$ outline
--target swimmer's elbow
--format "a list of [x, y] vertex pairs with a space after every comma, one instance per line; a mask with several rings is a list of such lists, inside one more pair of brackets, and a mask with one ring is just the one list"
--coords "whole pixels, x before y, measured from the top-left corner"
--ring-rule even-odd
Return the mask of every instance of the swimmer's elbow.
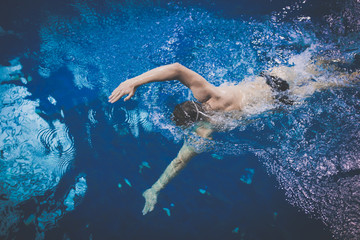
[[177, 62], [173, 63], [172, 65], [175, 69], [179, 71], [179, 70], [184, 66]]
[[172, 69], [174, 73], [177, 77], [180, 77], [182, 73], [184, 66], [177, 62], [176, 62], [172, 64], [171, 65]]

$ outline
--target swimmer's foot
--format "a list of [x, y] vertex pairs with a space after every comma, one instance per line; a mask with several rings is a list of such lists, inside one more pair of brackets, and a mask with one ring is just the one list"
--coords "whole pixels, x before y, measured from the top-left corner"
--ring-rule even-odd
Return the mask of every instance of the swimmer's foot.
[[142, 211], [143, 215], [147, 214], [149, 212], [153, 211], [154, 207], [157, 202], [157, 198], [158, 192], [157, 192], [151, 188], [149, 189], [147, 189], [143, 194], [143, 196], [145, 199], [146, 200], [144, 208]]

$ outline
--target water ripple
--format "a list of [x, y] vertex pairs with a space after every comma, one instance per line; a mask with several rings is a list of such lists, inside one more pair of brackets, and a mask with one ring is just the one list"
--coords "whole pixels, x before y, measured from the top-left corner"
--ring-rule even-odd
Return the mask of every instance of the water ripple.
[[60, 128], [47, 128], [41, 129], [38, 133], [37, 138], [42, 144], [46, 150], [47, 154], [52, 158], [58, 162], [58, 165], [56, 171], [60, 176], [65, 173], [69, 165], [73, 158], [75, 152], [74, 141], [72, 136], [70, 134], [67, 126], [62, 127], [60, 124]]
[[64, 154], [73, 154], [75, 150], [74, 147], [74, 142], [72, 137], [69, 133], [69, 131], [68, 127], [64, 127], [63, 129], [53, 129], [49, 128], [41, 129], [38, 134], [37, 138], [49, 152], [54, 152], [59, 154], [60, 156]]

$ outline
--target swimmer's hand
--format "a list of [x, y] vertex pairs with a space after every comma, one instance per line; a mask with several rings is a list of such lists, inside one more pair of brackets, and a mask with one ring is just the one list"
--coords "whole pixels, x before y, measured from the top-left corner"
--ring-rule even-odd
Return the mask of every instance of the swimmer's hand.
[[111, 103], [113, 103], [117, 101], [123, 97], [123, 96], [128, 95], [124, 100], [125, 101], [129, 100], [134, 94], [136, 90], [137, 87], [132, 79], [130, 79], [121, 83], [111, 94], [108, 101]]
[[157, 198], [158, 192], [151, 188], [148, 188], [143, 194], [143, 196], [145, 199], [146, 200], [145, 205], [142, 211], [143, 215], [147, 214], [149, 212], [153, 211], [154, 207], [157, 202]]

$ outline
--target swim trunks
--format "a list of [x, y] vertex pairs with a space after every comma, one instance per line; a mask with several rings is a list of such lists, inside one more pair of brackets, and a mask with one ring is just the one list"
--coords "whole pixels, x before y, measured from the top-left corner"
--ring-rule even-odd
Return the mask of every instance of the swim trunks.
[[260, 76], [265, 78], [266, 82], [271, 88], [274, 94], [274, 96], [277, 101], [286, 105], [293, 105], [294, 101], [290, 99], [288, 95], [289, 85], [286, 81], [278, 77], [274, 76], [272, 76], [264, 72], [262, 72], [261, 71]]

